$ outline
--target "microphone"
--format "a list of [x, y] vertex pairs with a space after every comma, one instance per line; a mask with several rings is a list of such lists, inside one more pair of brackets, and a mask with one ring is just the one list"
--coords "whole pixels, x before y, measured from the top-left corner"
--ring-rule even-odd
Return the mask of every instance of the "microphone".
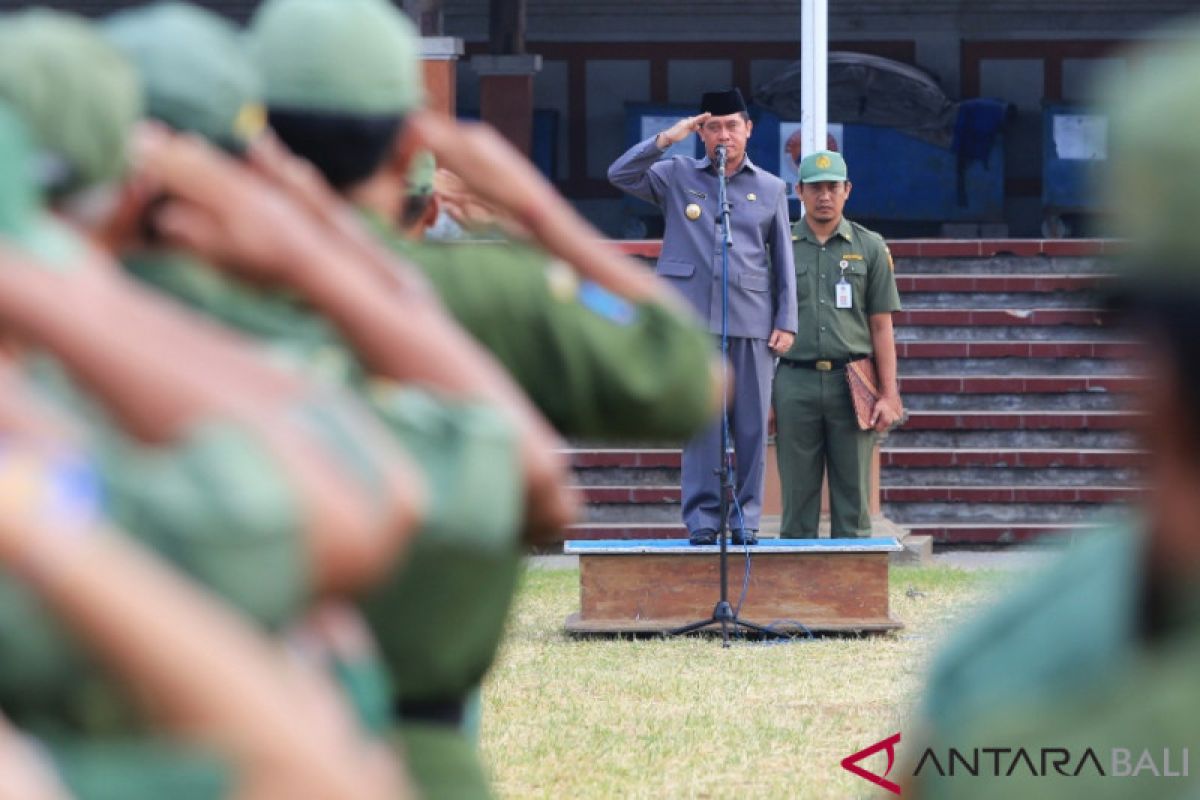
[[720, 171], [723, 172], [725, 168], [727, 155], [725, 145], [717, 145], [715, 152], [718, 166]]

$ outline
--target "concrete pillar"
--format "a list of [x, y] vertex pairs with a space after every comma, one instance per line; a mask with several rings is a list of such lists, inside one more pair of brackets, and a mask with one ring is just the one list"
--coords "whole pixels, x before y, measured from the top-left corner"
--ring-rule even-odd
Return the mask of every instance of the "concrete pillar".
[[460, 38], [438, 36], [434, 37], [422, 37], [422, 54], [425, 84], [427, 95], [427, 104], [429, 108], [454, 116], [456, 107], [456, 77], [457, 63], [464, 52], [463, 42]]
[[527, 54], [479, 55], [471, 58], [471, 66], [480, 77], [481, 117], [502, 133], [514, 146], [528, 157], [532, 150], [533, 94], [533, 78], [541, 70], [542, 60], [541, 55]]

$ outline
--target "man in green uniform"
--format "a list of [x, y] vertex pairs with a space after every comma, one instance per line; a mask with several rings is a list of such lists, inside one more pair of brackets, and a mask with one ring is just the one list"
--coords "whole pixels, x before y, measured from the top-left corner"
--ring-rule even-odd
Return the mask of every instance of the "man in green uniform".
[[[314, 164], [335, 189], [365, 213], [378, 235], [423, 272], [454, 319], [497, 358], [558, 431], [569, 436], [684, 439], [709, 421], [718, 405], [711, 343], [667, 287], [604, 243], [513, 149], [480, 138], [424, 110], [415, 32], [392, 5], [371, 0], [272, 0], [262, 5], [250, 25], [255, 54], [265, 79], [270, 125], [291, 149]], [[509, 210], [528, 201], [540, 216], [532, 228], [547, 252], [514, 243], [414, 244], [401, 239], [411, 161], [423, 148], [434, 152], [439, 162], [453, 168], [453, 159], [476, 158], [480, 164], [457, 172], [472, 188], [504, 192], [498, 205]], [[441, 135], [420, 142], [422, 132], [434, 124]]]
[[[1145, 346], [1138, 357], [1148, 385], [1139, 398], [1148, 492], [1134, 521], [1094, 533], [1054, 565], [960, 632], [935, 662], [900, 773], [905, 798], [1193, 798], [1200, 789], [1195, 746], [1200, 739], [1200, 697], [1195, 676], [1200, 650], [1200, 289], [1200, 144], [1194, 133], [1200, 110], [1194, 79], [1200, 66], [1200, 23], [1172, 27], [1169, 45], [1145, 46], [1126, 55], [1129, 72], [1110, 82], [1108, 193], [1115, 233], [1129, 239], [1111, 296]], [[977, 772], [949, 768], [950, 747], [968, 755], [989, 747]]]
[[776, 424], [776, 443], [783, 500], [781, 537], [817, 538], [823, 475], [828, 474], [832, 537], [870, 536], [870, 470], [875, 434], [858, 426], [846, 376], [846, 363], [873, 357], [882, 391], [870, 420], [876, 431], [885, 431], [903, 415], [896, 377], [896, 358], [891, 314], [900, 308], [890, 253], [881, 236], [842, 216], [851, 188], [844, 159], [836, 152], [818, 151], [800, 163], [798, 191], [807, 213], [792, 229], [799, 325], [793, 347], [780, 359], [775, 378], [772, 401]]

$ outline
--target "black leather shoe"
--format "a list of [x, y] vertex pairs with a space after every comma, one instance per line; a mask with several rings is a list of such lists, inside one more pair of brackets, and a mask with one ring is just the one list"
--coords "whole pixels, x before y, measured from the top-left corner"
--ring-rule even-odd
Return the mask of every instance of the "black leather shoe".
[[750, 529], [734, 529], [732, 533], [732, 543], [735, 545], [758, 545], [757, 531]]
[[691, 533], [689, 537], [689, 543], [696, 546], [717, 544], [717, 533], [714, 529], [703, 528]]

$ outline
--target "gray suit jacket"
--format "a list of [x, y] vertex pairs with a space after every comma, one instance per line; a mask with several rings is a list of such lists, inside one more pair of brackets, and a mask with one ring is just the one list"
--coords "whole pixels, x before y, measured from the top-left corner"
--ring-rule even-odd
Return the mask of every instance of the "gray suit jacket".
[[[682, 157], [660, 160], [662, 154], [653, 137], [631, 148], [611, 165], [607, 174], [612, 185], [659, 207], [666, 217], [663, 248], [655, 270], [691, 302], [714, 334], [721, 332], [722, 314], [721, 268], [722, 264], [716, 168], [708, 160]], [[797, 329], [797, 302], [791, 238], [784, 182], [752, 164], [747, 156], [740, 170], [727, 180], [734, 246], [729, 253], [729, 336], [766, 339], [774, 328], [794, 333]], [[688, 217], [689, 205], [701, 213], [696, 220]]]

